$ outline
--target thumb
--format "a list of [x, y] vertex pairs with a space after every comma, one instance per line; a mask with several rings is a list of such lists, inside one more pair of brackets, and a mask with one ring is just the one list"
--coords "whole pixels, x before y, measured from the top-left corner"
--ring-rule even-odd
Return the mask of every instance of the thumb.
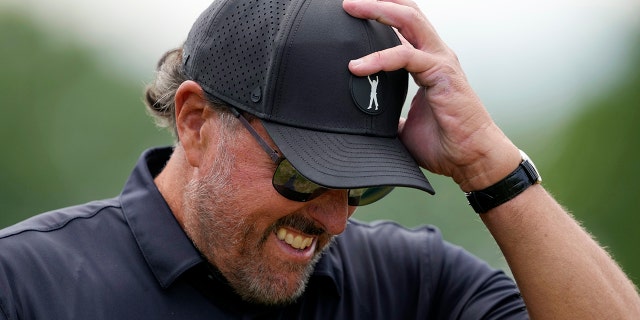
[[406, 122], [406, 118], [402, 117], [399, 119], [398, 128], [398, 135], [401, 136], [404, 129], [404, 126]]

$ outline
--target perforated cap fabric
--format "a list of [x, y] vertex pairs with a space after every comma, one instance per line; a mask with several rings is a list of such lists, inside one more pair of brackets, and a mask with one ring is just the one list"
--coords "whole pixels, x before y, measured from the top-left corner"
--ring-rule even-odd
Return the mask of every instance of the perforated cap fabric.
[[420, 169], [397, 137], [398, 122], [408, 88], [408, 73], [404, 70], [377, 73], [366, 77], [356, 77], [347, 70], [349, 61], [380, 50], [399, 45], [400, 41], [391, 28], [377, 22], [350, 17], [342, 8], [342, 0], [216, 0], [195, 22], [184, 45], [183, 60], [185, 73], [191, 79], [199, 83], [209, 96], [258, 117], [281, 152], [307, 178], [319, 184], [333, 188], [354, 188], [384, 185], [407, 186], [434, 193], [433, 189]]

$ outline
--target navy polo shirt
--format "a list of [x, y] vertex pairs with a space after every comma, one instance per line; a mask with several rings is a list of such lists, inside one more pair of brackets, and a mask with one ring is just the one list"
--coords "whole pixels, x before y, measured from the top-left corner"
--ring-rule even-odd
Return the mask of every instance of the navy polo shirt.
[[436, 227], [426, 226], [410, 230], [391, 222], [364, 223], [352, 220], [319, 261], [304, 294], [296, 303], [282, 307], [269, 307], [244, 302], [236, 295], [216, 269], [204, 260], [180, 227], [152, 180], [161, 171], [172, 152], [171, 148], [149, 150], [143, 154], [119, 197], [49, 212], [34, 217], [0, 231], [0, 319], [241, 319], [454, 319], [527, 318], [524, 304], [515, 285], [511, 279], [460, 248], [443, 241]]

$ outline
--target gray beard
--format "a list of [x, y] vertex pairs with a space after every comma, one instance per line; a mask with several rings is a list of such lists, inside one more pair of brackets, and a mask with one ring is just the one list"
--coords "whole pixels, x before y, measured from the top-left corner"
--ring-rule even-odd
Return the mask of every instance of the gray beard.
[[[269, 235], [280, 225], [290, 223], [279, 221], [266, 231], [257, 246], [247, 246], [243, 240], [258, 229], [244, 218], [232, 213], [242, 212], [241, 208], [230, 207], [234, 189], [229, 178], [234, 166], [234, 160], [225, 149], [223, 142], [218, 147], [218, 154], [210, 170], [203, 179], [193, 179], [188, 183], [184, 197], [185, 211], [185, 231], [198, 249], [220, 272], [238, 295], [246, 301], [267, 305], [285, 305], [295, 302], [304, 292], [309, 279], [322, 253], [317, 253], [309, 264], [303, 266], [292, 263], [280, 262], [278, 271], [299, 274], [294, 285], [275, 273], [269, 261], [260, 254]], [[227, 248], [240, 248], [240, 259], [221, 259], [225, 263], [214, 263], [216, 257], [224, 254]], [[299, 224], [301, 219], [293, 219]]]

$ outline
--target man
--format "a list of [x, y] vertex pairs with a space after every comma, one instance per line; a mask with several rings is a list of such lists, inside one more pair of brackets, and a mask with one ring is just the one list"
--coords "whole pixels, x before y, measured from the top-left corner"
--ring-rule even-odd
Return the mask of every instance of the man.
[[[145, 151], [119, 197], [46, 213], [0, 232], [0, 319], [121, 319], [322, 318], [337, 319], [478, 318], [631, 319], [640, 317], [640, 300], [634, 286], [603, 249], [546, 193], [531, 161], [499, 130], [469, 86], [454, 54], [444, 45], [415, 4], [409, 1], [333, 0], [282, 1], [218, 0], [197, 19], [183, 48], [168, 52], [160, 61], [157, 80], [148, 88], [146, 99], [151, 112], [177, 135], [175, 147]], [[518, 285], [463, 250], [444, 242], [432, 226], [409, 230], [388, 222], [365, 224], [348, 219], [357, 207], [381, 199], [395, 186], [411, 187], [434, 193], [418, 166], [451, 177], [459, 184], [503, 251]], [[398, 121], [407, 86], [407, 70], [420, 87], [406, 119]], [[368, 109], [372, 88], [367, 77], [375, 75], [378, 110]]]

